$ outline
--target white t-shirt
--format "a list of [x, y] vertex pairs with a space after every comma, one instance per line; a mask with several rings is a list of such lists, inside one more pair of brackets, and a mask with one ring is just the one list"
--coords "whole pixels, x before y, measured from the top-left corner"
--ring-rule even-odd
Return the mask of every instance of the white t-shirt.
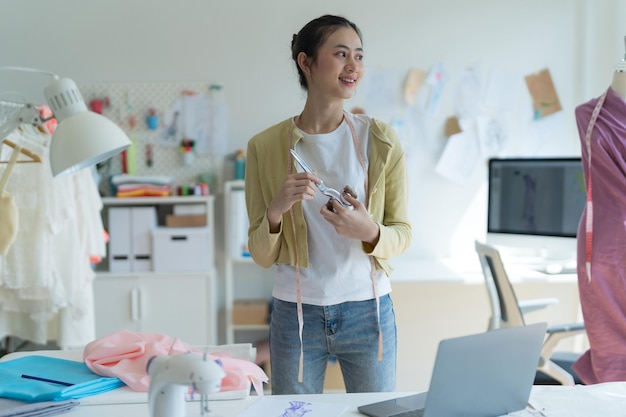
[[[303, 303], [315, 305], [331, 305], [349, 301], [360, 301], [375, 298], [371, 274], [372, 264], [370, 258], [362, 249], [362, 242], [338, 235], [332, 226], [320, 214], [321, 207], [329, 200], [318, 190], [312, 200], [303, 201], [304, 218], [307, 224], [310, 268], [300, 268], [301, 287], [301, 299]], [[356, 150], [349, 126], [345, 119], [335, 131], [324, 134], [309, 134], [302, 132], [304, 138], [296, 144], [296, 150], [310, 167], [315, 170], [325, 185], [341, 191], [345, 185], [349, 185], [357, 192], [359, 201], [365, 203], [365, 174]], [[273, 296], [284, 301], [296, 302], [296, 267], [284, 264], [278, 265], [273, 290]], [[370, 120], [368, 116], [346, 113], [355, 128], [361, 153], [365, 161], [367, 171], [369, 140]], [[376, 271], [376, 278], [379, 296], [389, 293], [391, 289], [388, 277], [381, 271]], [[302, 169], [294, 160], [294, 167], [301, 173]]]

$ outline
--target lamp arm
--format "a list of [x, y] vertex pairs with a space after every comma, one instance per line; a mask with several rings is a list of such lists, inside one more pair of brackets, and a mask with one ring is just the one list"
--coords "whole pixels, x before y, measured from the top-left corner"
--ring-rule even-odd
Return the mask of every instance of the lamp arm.
[[[34, 126], [38, 126], [46, 122], [51, 119], [45, 119], [40, 116], [35, 105], [31, 103], [16, 103], [10, 102], [11, 105], [22, 106], [16, 116], [4, 124], [0, 124], [0, 140], [4, 139], [9, 134], [21, 124], [26, 123], [32, 124]], [[54, 73], [33, 68], [16, 66], [0, 66], [0, 71], [8, 71], [27, 72], [43, 74], [50, 76], [55, 80], [59, 79], [58, 75]], [[0, 106], [3, 104], [0, 101]]]
[[0, 66], [0, 70], [5, 70], [23, 72], [30, 72], [43, 74], [48, 75], [55, 79], [59, 79], [59, 76], [57, 74], [50, 72], [32, 68], [27, 67], [11, 66]]

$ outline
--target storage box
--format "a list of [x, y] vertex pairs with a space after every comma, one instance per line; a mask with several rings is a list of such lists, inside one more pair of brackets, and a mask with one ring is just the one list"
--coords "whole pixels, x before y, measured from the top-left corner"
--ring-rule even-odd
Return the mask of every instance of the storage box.
[[193, 227], [181, 228], [160, 227], [153, 230], [152, 242], [153, 246], [153, 264], [155, 272], [201, 272], [208, 271], [210, 262], [209, 233], [206, 228]]
[[196, 215], [177, 215], [171, 214], [166, 216], [166, 227], [203, 227], [207, 226], [207, 219], [206, 214]]
[[206, 204], [177, 204], [173, 206], [173, 215], [206, 215]]
[[157, 224], [157, 215], [154, 207], [111, 207], [108, 211], [108, 223], [110, 239], [109, 244], [109, 271], [114, 272], [145, 272], [152, 270], [152, 254], [151, 231]]
[[235, 300], [233, 306], [232, 323], [236, 325], [264, 325], [268, 324], [269, 318], [269, 301], [264, 299], [252, 299], [248, 300]]

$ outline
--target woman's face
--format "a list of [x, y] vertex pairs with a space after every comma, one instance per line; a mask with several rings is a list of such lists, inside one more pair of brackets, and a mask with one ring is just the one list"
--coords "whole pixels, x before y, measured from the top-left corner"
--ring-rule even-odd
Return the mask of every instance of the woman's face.
[[316, 61], [312, 65], [309, 80], [309, 93], [317, 92], [332, 98], [350, 99], [354, 94], [357, 86], [363, 75], [363, 49], [361, 41], [357, 33], [351, 28], [341, 27], [331, 34], [319, 48]]

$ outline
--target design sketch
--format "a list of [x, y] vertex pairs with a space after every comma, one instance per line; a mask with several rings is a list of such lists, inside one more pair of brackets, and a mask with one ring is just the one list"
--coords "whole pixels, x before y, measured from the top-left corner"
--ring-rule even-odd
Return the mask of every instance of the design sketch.
[[285, 409], [284, 413], [277, 417], [303, 417], [307, 413], [313, 410], [304, 408], [311, 405], [311, 403], [300, 401], [289, 401], [290, 406]]

